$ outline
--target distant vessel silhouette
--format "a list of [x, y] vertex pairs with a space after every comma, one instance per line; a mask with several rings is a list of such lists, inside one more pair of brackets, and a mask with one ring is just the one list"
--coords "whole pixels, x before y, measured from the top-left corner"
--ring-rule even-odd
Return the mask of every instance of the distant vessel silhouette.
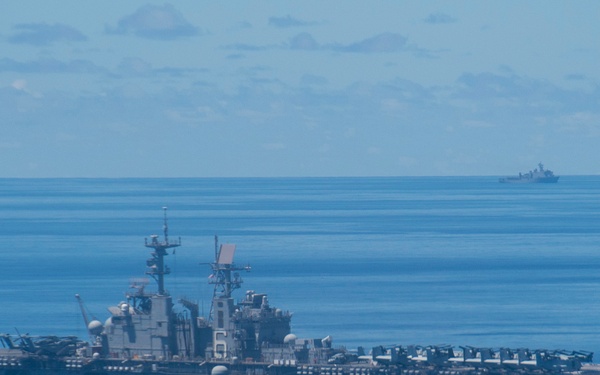
[[535, 169], [526, 173], [521, 173], [517, 176], [505, 177], [500, 178], [499, 181], [501, 183], [555, 183], [559, 180], [559, 176], [555, 176], [551, 170], [545, 170], [541, 161], [538, 165], [539, 169]]

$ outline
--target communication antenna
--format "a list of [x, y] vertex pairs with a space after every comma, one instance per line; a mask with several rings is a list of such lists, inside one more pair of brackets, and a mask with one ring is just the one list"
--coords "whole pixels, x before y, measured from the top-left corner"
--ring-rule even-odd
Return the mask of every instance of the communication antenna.
[[181, 246], [181, 238], [177, 242], [171, 243], [169, 241], [168, 234], [167, 207], [163, 207], [164, 215], [163, 234], [164, 240], [160, 241], [158, 235], [150, 235], [150, 242], [145, 238], [145, 246], [155, 250], [151, 253], [152, 258], [148, 259], [147, 262], [148, 269], [146, 273], [154, 278], [158, 285], [158, 295], [165, 295], [164, 280], [164, 276], [171, 273], [169, 267], [164, 264], [164, 257], [168, 254], [167, 249], [174, 248]]
[[211, 306], [209, 318], [212, 319], [214, 303], [215, 298], [231, 298], [233, 290], [240, 288], [243, 281], [240, 275], [237, 271], [250, 271], [251, 267], [248, 265], [241, 267], [236, 266], [233, 262], [236, 246], [233, 244], [218, 244], [218, 237], [215, 235], [215, 262], [210, 264], [213, 273], [209, 276], [209, 284], [214, 284], [213, 299]]

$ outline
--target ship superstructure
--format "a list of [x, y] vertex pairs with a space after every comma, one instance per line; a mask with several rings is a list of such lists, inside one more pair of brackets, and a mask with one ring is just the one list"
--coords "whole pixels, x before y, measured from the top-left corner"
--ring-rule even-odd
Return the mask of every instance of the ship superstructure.
[[175, 309], [173, 298], [165, 288], [165, 278], [170, 272], [164, 258], [182, 244], [180, 240], [173, 242], [169, 240], [167, 218], [165, 209], [162, 241], [158, 235], [153, 235], [145, 243], [146, 247], [152, 249], [151, 256], [147, 261], [147, 272], [157, 283], [157, 292], [148, 292], [144, 282], [133, 282], [132, 291], [126, 295], [126, 300], [108, 308], [111, 314], [101, 331], [96, 321], [92, 324], [96, 334], [94, 352], [110, 358], [163, 360], [200, 358], [225, 362], [241, 359], [257, 361], [261, 359], [261, 347], [284, 344], [284, 337], [290, 333], [291, 314], [270, 306], [267, 295], [248, 290], [242, 302], [235, 303], [232, 293], [241, 287], [243, 281], [238, 271], [250, 271], [250, 266], [238, 267], [234, 262], [236, 244], [219, 244], [215, 237], [215, 261], [209, 264], [212, 270], [208, 283], [215, 285], [209, 318], [200, 317], [198, 304], [186, 299], [179, 300], [181, 307], [187, 311], [185, 315]]
[[111, 315], [106, 321], [102, 330], [97, 336], [96, 345], [101, 344], [100, 348], [96, 348], [96, 352], [112, 358], [170, 358], [175, 355], [187, 355], [191, 351], [188, 345], [181, 346], [180, 336], [189, 337], [190, 323], [179, 319], [174, 311], [172, 298], [165, 288], [165, 276], [170, 274], [170, 269], [164, 262], [169, 250], [181, 246], [180, 240], [176, 242], [169, 242], [166, 208], [163, 227], [164, 235], [162, 240], [156, 235], [152, 235], [149, 241], [145, 240], [145, 246], [153, 250], [150, 257], [146, 263], [148, 268], [146, 274], [152, 277], [157, 283], [157, 291], [153, 293], [148, 293], [145, 287], [146, 281], [134, 281], [131, 286], [132, 292], [126, 294], [126, 300], [108, 308]]
[[237, 266], [234, 261], [236, 246], [232, 244], [219, 244], [216, 236], [214, 260], [210, 265], [209, 283], [214, 286], [211, 310], [207, 317], [200, 316], [198, 304], [186, 299], [173, 300], [166, 287], [166, 277], [171, 273], [164, 259], [181, 245], [181, 240], [173, 241], [169, 239], [166, 209], [164, 209], [163, 237], [154, 234], [144, 243], [151, 251], [146, 274], [156, 281], [156, 291], [149, 292], [146, 279], [134, 280], [124, 300], [108, 308], [110, 315], [103, 325], [98, 319], [88, 317], [80, 295], [76, 296], [91, 338], [90, 342], [74, 337], [40, 337], [0, 335], [0, 375], [97, 375], [122, 374], [225, 375], [229, 373], [239, 375], [474, 375], [580, 374], [586, 372], [600, 375], [600, 369], [591, 363], [592, 353], [581, 351], [476, 348], [467, 346], [457, 349], [451, 346], [377, 346], [368, 353], [362, 348], [353, 351], [333, 346], [331, 337], [301, 339], [291, 332], [291, 313], [271, 306], [267, 294], [247, 290], [241, 301], [234, 300], [234, 293], [244, 283], [239, 272], [250, 271], [250, 266]]
[[232, 292], [241, 287], [242, 281], [238, 271], [250, 271], [250, 266], [237, 267], [233, 262], [236, 246], [232, 244], [222, 244], [216, 253], [215, 262], [211, 263], [212, 273], [209, 277], [209, 282], [215, 286], [211, 312], [212, 343], [211, 347], [207, 349], [206, 358], [227, 359], [242, 358], [257, 361], [261, 359], [261, 350], [263, 346], [276, 345], [282, 345], [286, 336], [290, 333], [291, 314], [270, 306], [266, 294], [256, 293], [251, 290], [247, 291], [244, 299], [236, 304], [232, 296]]
[[554, 183], [558, 182], [559, 176], [555, 176], [551, 170], [544, 169], [543, 163], [539, 162], [537, 168], [526, 173], [521, 173], [517, 176], [503, 177], [499, 179], [499, 183]]

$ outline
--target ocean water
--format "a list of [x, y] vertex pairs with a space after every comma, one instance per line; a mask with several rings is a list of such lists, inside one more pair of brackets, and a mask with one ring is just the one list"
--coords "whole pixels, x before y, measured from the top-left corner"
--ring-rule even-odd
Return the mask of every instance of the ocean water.
[[172, 295], [199, 301], [204, 312], [208, 312], [212, 290], [207, 282], [210, 271], [205, 263], [213, 260], [215, 234], [221, 243], [236, 243], [236, 263], [253, 266], [251, 272], [241, 274], [245, 282], [236, 295], [241, 299], [246, 289], [268, 293], [271, 305], [293, 312], [293, 331], [298, 337], [333, 337], [334, 344], [349, 347], [400, 344], [442, 344], [541, 349], [589, 350], [600, 354], [600, 176], [563, 176], [558, 184], [520, 185], [499, 184], [496, 177], [176, 179], [0, 179], [0, 333], [42, 335], [87, 335], [75, 294], [81, 294], [90, 315], [103, 321], [110, 315], [106, 309], [122, 301], [132, 279], [143, 277], [149, 252], [143, 240], [153, 234], [162, 234], [163, 206], [168, 206], [169, 239], [181, 238], [182, 246], [165, 259], [172, 271], [165, 284]]

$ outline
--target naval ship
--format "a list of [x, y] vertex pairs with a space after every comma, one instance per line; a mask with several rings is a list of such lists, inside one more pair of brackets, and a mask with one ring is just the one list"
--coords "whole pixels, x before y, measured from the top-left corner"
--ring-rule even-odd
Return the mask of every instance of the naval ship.
[[500, 178], [499, 181], [501, 183], [554, 183], [558, 182], [559, 176], [555, 176], [551, 170], [545, 170], [543, 165], [540, 161], [538, 164], [539, 169], [537, 168], [533, 170], [526, 173], [521, 173], [517, 176], [505, 177]]
[[135, 282], [123, 301], [108, 308], [110, 314], [104, 322], [89, 318], [81, 297], [76, 295], [90, 338], [18, 335], [0, 334], [0, 375], [291, 375], [476, 375], [581, 374], [600, 375], [600, 368], [592, 362], [594, 353], [583, 351], [512, 349], [508, 348], [494, 349], [468, 346], [454, 347], [447, 345], [407, 345], [378, 346], [366, 350], [360, 347], [354, 350], [334, 346], [330, 336], [325, 335], [321, 338], [300, 338], [291, 331], [291, 313], [271, 305], [267, 294], [249, 290], [237, 301], [232, 294], [244, 283], [239, 272], [250, 270], [250, 266], [239, 266], [234, 263], [236, 245], [219, 243], [215, 236], [214, 260], [209, 264], [211, 273], [207, 281], [214, 286], [212, 305], [207, 317], [200, 316], [198, 304], [187, 299], [174, 299], [165, 288], [165, 279], [171, 272], [164, 259], [181, 245], [181, 240], [171, 241], [168, 233], [167, 216], [165, 208], [162, 238], [154, 234], [143, 243], [150, 251], [146, 274], [156, 281], [156, 291], [148, 291], [144, 282]]

